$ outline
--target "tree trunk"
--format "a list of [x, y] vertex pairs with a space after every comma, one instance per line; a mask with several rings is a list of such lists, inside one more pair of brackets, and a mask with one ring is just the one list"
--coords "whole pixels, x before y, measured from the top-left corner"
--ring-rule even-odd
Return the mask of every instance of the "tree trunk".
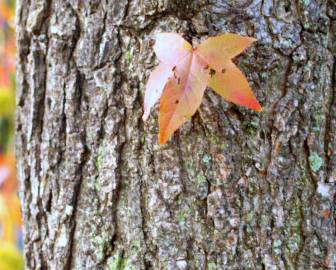
[[[18, 46], [16, 147], [25, 237], [25, 256], [27, 269], [325, 269], [336, 269], [335, 206], [336, 160], [336, 4], [334, 0], [116, 0], [20, 0], [17, 9], [17, 36]], [[259, 41], [234, 61], [246, 75], [264, 110], [260, 113], [230, 104], [208, 89], [198, 113], [174, 135], [166, 146], [157, 145], [158, 123], [158, 109], [153, 110], [148, 122], [142, 122], [144, 89], [149, 74], [157, 62], [151, 46], [153, 34], [161, 31], [182, 33], [196, 44], [208, 36], [228, 32], [256, 37]]]

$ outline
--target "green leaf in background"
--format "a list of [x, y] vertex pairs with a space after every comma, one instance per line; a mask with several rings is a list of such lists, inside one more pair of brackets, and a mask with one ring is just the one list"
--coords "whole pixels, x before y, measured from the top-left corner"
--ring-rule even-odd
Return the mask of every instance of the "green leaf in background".
[[16, 0], [8, 0], [8, 3], [11, 9], [15, 10], [16, 2]]
[[15, 108], [15, 98], [14, 91], [12, 91], [2, 90], [0, 87], [0, 116], [9, 116], [14, 114]]
[[8, 144], [9, 146], [10, 139], [12, 135], [13, 125], [12, 121], [8, 118], [0, 117], [0, 153], [6, 152], [7, 148]]

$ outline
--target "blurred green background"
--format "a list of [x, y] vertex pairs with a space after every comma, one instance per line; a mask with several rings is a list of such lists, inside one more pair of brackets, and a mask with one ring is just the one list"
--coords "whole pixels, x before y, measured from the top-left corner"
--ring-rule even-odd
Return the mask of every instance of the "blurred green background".
[[22, 250], [22, 226], [20, 214], [20, 207], [17, 195], [17, 184], [15, 170], [14, 145], [14, 125], [15, 103], [15, 8], [15, 0], [0, 0], [0, 270], [16, 270], [23, 269]]

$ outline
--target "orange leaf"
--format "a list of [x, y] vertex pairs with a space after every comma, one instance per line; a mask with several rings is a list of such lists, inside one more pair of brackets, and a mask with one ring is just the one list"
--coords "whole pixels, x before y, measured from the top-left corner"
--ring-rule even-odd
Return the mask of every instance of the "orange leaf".
[[207, 85], [227, 100], [236, 104], [245, 106], [256, 111], [260, 111], [261, 107], [254, 95], [244, 75], [234, 64], [231, 59], [236, 56], [253, 43], [255, 39], [248, 37], [244, 37], [234, 34], [226, 34], [209, 38], [194, 49], [190, 44], [177, 34], [173, 33], [162, 33], [156, 35], [156, 42], [154, 48], [156, 54], [160, 62], [159, 66], [153, 71], [149, 78], [146, 88], [144, 107], [144, 121], [148, 116], [151, 108], [161, 96], [160, 103], [160, 110], [159, 123], [160, 127], [159, 144], [164, 144], [181, 125], [190, 119], [200, 105], [205, 90]]
[[175, 64], [180, 60], [184, 58], [190, 54], [192, 46], [181, 37], [177, 34], [173, 33], [162, 33], [156, 35], [156, 41], [154, 46], [154, 50], [158, 58], [161, 62], [151, 73], [146, 86], [146, 90], [144, 102], [144, 111], [143, 120], [147, 119], [149, 115], [151, 107], [158, 101], [167, 82], [169, 78], [172, 74], [172, 70]]
[[15, 172], [15, 160], [13, 155], [9, 154], [6, 155], [0, 154], [0, 192], [9, 194], [11, 193], [15, 193], [17, 189], [16, 175]]
[[144, 111], [143, 120], [147, 119], [149, 115], [151, 107], [155, 105], [155, 104], [159, 99], [170, 75], [172, 74], [172, 67], [166, 65], [162, 63], [160, 63], [154, 70], [150, 75], [149, 79], [146, 86], [146, 90], [144, 104]]
[[233, 58], [241, 53], [255, 41], [257, 40], [249, 37], [245, 37], [235, 34], [228, 33], [218, 36], [209, 38], [196, 47], [197, 53], [208, 62], [210, 66], [219, 72], [222, 70], [224, 63], [229, 61]]
[[229, 62], [224, 65], [223, 72], [216, 72], [209, 80], [208, 86], [211, 88], [225, 99], [238, 105], [241, 105], [260, 112], [262, 108], [256, 99], [245, 77], [242, 73], [232, 62]]
[[7, 21], [11, 21], [14, 16], [14, 11], [8, 6], [2, 3], [0, 5], [0, 19], [2, 18]]
[[175, 130], [176, 130], [185, 122], [190, 119], [200, 105], [206, 87], [209, 74], [205, 68], [206, 64], [204, 61], [195, 54], [191, 54], [184, 58], [176, 65], [174, 77], [169, 80], [167, 85], [164, 90], [160, 102], [160, 110], [159, 123], [160, 127], [159, 144], [164, 144], [168, 140]]
[[4, 89], [10, 88], [11, 83], [9, 74], [7, 69], [6, 69], [2, 66], [0, 64], [0, 86], [2, 89], [6, 88]]

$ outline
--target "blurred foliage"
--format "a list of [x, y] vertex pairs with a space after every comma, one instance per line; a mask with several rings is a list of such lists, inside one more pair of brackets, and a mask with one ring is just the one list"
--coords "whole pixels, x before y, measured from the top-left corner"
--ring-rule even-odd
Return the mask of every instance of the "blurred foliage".
[[22, 248], [21, 240], [22, 236], [20, 206], [17, 194], [17, 186], [15, 168], [15, 161], [13, 151], [14, 146], [13, 141], [15, 102], [15, 36], [14, 21], [15, 0], [0, 0], [0, 270], [18, 270], [23, 269], [23, 261], [20, 248]]
[[23, 269], [23, 262], [22, 257], [20, 253], [17, 249], [16, 246], [11, 243], [5, 242], [7, 243], [1, 243], [0, 248], [0, 269], [3, 270]]
[[3, 118], [5, 116], [10, 116], [15, 109], [15, 94], [11, 91], [4, 90], [0, 88], [0, 114], [2, 117]]

